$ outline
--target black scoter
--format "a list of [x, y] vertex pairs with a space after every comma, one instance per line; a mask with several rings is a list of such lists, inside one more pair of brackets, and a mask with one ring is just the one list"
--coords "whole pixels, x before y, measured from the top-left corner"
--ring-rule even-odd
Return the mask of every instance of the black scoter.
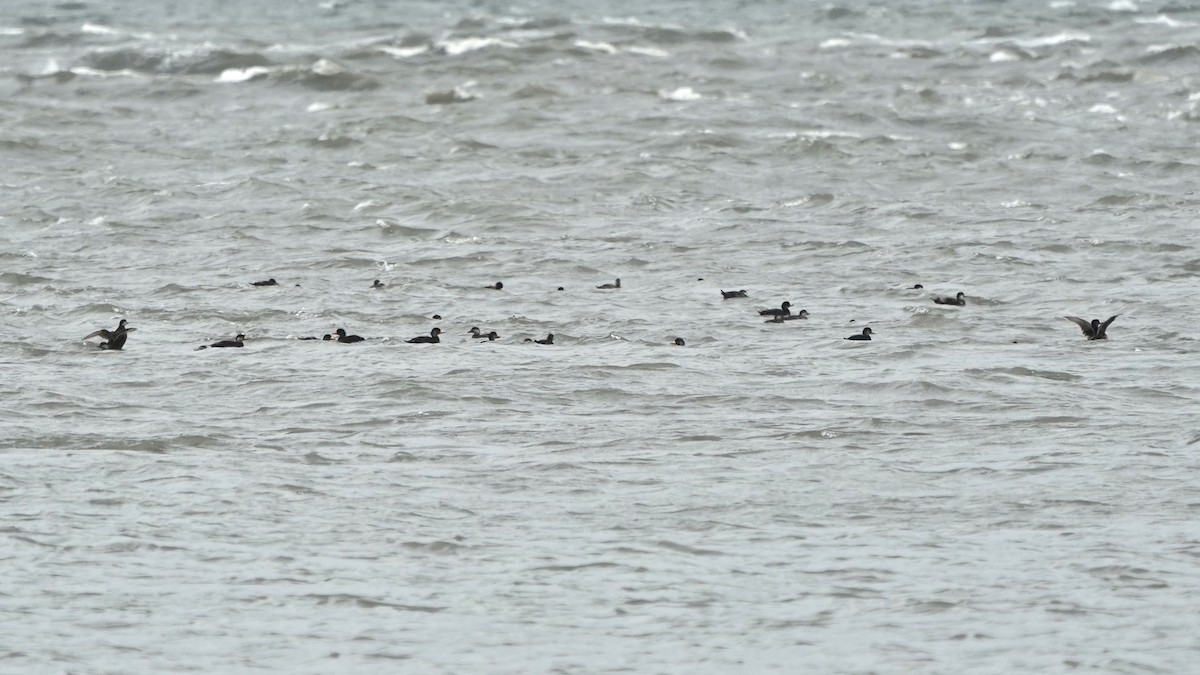
[[791, 303], [788, 301], [784, 301], [779, 309], [771, 309], [759, 310], [759, 315], [768, 316], [777, 316], [781, 317], [790, 315], [790, 309]]
[[279, 285], [277, 281], [273, 278], [263, 281], [256, 281], [251, 283], [251, 285], [256, 286], [275, 286]]
[[933, 301], [934, 303], [944, 305], [950, 305], [965, 306], [966, 304], [965, 296], [963, 292], [958, 292], [955, 297], [934, 296]]
[[240, 348], [244, 346], [245, 335], [240, 333], [232, 340], [224, 340], [213, 343], [210, 345], [204, 345], [196, 348], [197, 351], [210, 347], [217, 348]]
[[405, 342], [412, 343], [440, 343], [439, 334], [443, 331], [438, 327], [434, 327], [431, 331], [429, 335], [418, 336], [408, 340]]
[[110, 341], [117, 335], [134, 331], [136, 328], [126, 326], [127, 320], [122, 318], [117, 326], [114, 330], [100, 329], [82, 338], [85, 340], [98, 336], [104, 338], [105, 341]]
[[357, 335], [348, 335], [345, 329], [339, 328], [335, 331], [337, 336], [336, 341], [340, 343], [355, 343], [364, 341], [366, 339]]
[[1097, 319], [1093, 319], [1090, 323], [1080, 318], [1072, 316], [1066, 316], [1065, 318], [1077, 324], [1081, 329], [1087, 340], [1100, 340], [1107, 339], [1106, 328], [1120, 315], [1114, 315], [1102, 323]]
[[617, 278], [614, 283], [606, 283], [595, 287], [601, 289], [617, 289], [621, 288], [621, 279]]
[[861, 334], [853, 335], [843, 339], [850, 340], [872, 340], [871, 335], [873, 332], [870, 327], [864, 327]]
[[744, 298], [748, 297], [747, 290], [728, 291], [720, 290], [724, 300], [725, 299], [740, 298]]

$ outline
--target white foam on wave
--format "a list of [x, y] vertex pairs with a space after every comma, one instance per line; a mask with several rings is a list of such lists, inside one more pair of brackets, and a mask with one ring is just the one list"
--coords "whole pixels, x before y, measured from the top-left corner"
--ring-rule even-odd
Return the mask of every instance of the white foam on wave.
[[306, 108], [306, 112], [312, 113], [321, 112], [334, 108], [333, 104], [325, 102], [313, 102]]
[[11, 27], [0, 26], [0, 36], [17, 36], [22, 35], [25, 33], [24, 29], [19, 28]]
[[80, 33], [100, 35], [114, 35], [119, 33], [119, 31], [110, 27], [91, 23], [84, 23], [80, 29]]
[[1135, 13], [1141, 10], [1136, 3], [1131, 0], [1113, 0], [1107, 7], [1110, 11]]
[[670, 56], [669, 52], [660, 48], [650, 47], [640, 47], [634, 46], [626, 49], [627, 53], [660, 58], [665, 58]]
[[94, 77], [103, 79], [120, 77], [141, 78], [147, 78], [150, 76], [128, 69], [124, 69], [111, 71], [94, 69], [85, 67], [73, 67], [69, 72], [82, 77]]
[[1139, 24], [1148, 25], [1161, 25], [1172, 28], [1195, 27], [1197, 24], [1193, 22], [1184, 22], [1168, 16], [1159, 14], [1153, 17], [1135, 18], [1134, 22]]
[[1013, 52], [1008, 50], [1001, 50], [992, 53], [989, 57], [989, 62], [995, 63], [1020, 61], [1020, 56]]
[[428, 45], [420, 45], [412, 47], [404, 47], [382, 46], [378, 48], [381, 52], [398, 59], [410, 58], [422, 54], [427, 53], [430, 49]]
[[609, 54], [616, 54], [620, 51], [613, 45], [606, 42], [593, 42], [585, 40], [576, 40], [573, 44], [577, 47], [588, 50], [601, 52]]
[[849, 47], [853, 44], [849, 39], [843, 38], [830, 38], [821, 42], [818, 47], [820, 49], [832, 49]]
[[699, 100], [703, 98], [702, 95], [695, 91], [690, 87], [678, 87], [674, 90], [658, 90], [658, 96], [664, 100], [681, 102]]
[[245, 82], [266, 77], [270, 73], [270, 69], [262, 66], [253, 66], [246, 68], [229, 68], [222, 71], [214, 81], [218, 83], [238, 83]]
[[515, 43], [491, 37], [467, 37], [465, 38], [449, 38], [436, 41], [435, 46], [438, 50], [450, 56], [456, 56], [466, 53], [492, 47], [515, 48], [519, 46]]

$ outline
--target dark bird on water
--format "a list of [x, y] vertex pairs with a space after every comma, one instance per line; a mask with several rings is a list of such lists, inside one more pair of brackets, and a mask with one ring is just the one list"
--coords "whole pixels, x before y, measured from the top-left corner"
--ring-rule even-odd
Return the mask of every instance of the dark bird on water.
[[621, 279], [617, 278], [614, 283], [607, 283], [595, 287], [601, 289], [617, 289], [621, 288]]
[[137, 329], [135, 328], [126, 326], [127, 320], [122, 318], [117, 326], [114, 330], [100, 329], [91, 333], [83, 338], [85, 340], [98, 336], [103, 338], [107, 341], [110, 341], [119, 334], [131, 332]]
[[538, 344], [549, 345], [554, 345], [554, 336], [551, 332], [545, 339], [539, 340], [533, 340], [529, 338], [525, 338], [525, 342], [533, 342]]
[[677, 338], [672, 342], [676, 346], [685, 346], [685, 342], [683, 338]]
[[435, 327], [431, 330], [430, 335], [418, 336], [408, 340], [405, 342], [412, 343], [440, 343], [439, 335], [442, 331], [439, 327]]
[[503, 290], [504, 286], [502, 282], [497, 281], [494, 285], [484, 287], [488, 289], [498, 290]]
[[256, 281], [251, 283], [251, 285], [256, 286], [274, 286], [278, 285], [277, 281], [273, 278], [263, 281]]
[[914, 289], [922, 289], [924, 288], [922, 284], [916, 284], [910, 288]]
[[204, 345], [196, 348], [197, 351], [205, 349], [209, 347], [218, 348], [240, 348], [244, 346], [245, 335], [240, 333], [232, 340], [224, 340], [213, 343], [210, 345]]
[[958, 292], [955, 297], [934, 296], [933, 301], [934, 303], [944, 305], [950, 305], [965, 306], [966, 304], [965, 296], [963, 292]]
[[1107, 339], [1106, 328], [1120, 315], [1114, 315], [1101, 323], [1098, 319], [1092, 319], [1090, 323], [1080, 318], [1072, 316], [1066, 316], [1065, 318], [1077, 324], [1081, 329], [1087, 340], [1100, 340]]
[[871, 335], [873, 332], [870, 327], [864, 327], [861, 334], [853, 335], [843, 339], [850, 340], [872, 340]]
[[[336, 341], [340, 343], [355, 343], [364, 341], [366, 339], [357, 335], [348, 335], [345, 329], [339, 328], [334, 332], [337, 334]], [[333, 337], [327, 336], [331, 339]]]
[[728, 291], [721, 290], [721, 292], [723, 299], [742, 298], [748, 297], [746, 290]]
[[472, 327], [469, 332], [473, 338], [480, 339], [484, 339], [492, 341], [499, 339], [499, 335], [494, 330], [488, 333], [484, 333], [477, 327]]
[[379, 289], [387, 287], [380, 279], [375, 279], [371, 287], [373, 289]]
[[98, 345], [101, 350], [122, 350], [127, 338], [128, 331], [119, 331], [114, 336], [107, 340], [102, 342]]
[[781, 317], [791, 315], [790, 311], [791, 303], [788, 301], [784, 301], [779, 309], [771, 309], [759, 310], [759, 315], [768, 316], [774, 316]]
[[782, 316], [781, 318], [786, 321], [796, 320], [801, 319], [808, 319], [809, 315], [808, 310], [801, 309], [798, 313], [791, 315]]

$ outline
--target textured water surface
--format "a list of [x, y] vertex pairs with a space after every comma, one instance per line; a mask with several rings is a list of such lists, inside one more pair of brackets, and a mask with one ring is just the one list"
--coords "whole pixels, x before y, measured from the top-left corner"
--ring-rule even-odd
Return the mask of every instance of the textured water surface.
[[[16, 672], [997, 672], [1187, 673], [1200, 655], [1200, 513], [1200, 368], [1192, 325], [1200, 268], [1197, 217], [1200, 8], [1164, 2], [523, 3], [271, 2], [255, 3], [28, 3], [0, 15], [0, 369], [0, 511], [3, 515], [0, 670]], [[82, 337], [125, 317], [135, 328], [122, 352], [101, 351]], [[1064, 316], [1114, 316], [1109, 340], [1090, 342]], [[766, 324], [756, 312], [788, 300], [809, 319]], [[307, 340], [340, 327], [368, 339], [359, 345]], [[243, 332], [245, 348], [194, 350]], [[963, 291], [966, 307], [934, 305], [931, 297]], [[502, 336], [487, 344], [469, 338], [472, 325]], [[407, 344], [437, 325], [441, 344]], [[867, 325], [872, 342], [844, 341]]]

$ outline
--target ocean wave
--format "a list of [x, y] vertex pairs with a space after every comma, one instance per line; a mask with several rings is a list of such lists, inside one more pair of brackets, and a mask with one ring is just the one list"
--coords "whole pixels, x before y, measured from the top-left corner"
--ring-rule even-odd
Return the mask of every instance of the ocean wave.
[[199, 74], [216, 75], [231, 69], [244, 69], [271, 65], [271, 61], [260, 53], [252, 51], [246, 52], [220, 48], [210, 49], [205, 48], [170, 50], [142, 47], [125, 47], [91, 52], [80, 59], [81, 66], [103, 72], [120, 72], [124, 71], [160, 75], [195, 75]]

